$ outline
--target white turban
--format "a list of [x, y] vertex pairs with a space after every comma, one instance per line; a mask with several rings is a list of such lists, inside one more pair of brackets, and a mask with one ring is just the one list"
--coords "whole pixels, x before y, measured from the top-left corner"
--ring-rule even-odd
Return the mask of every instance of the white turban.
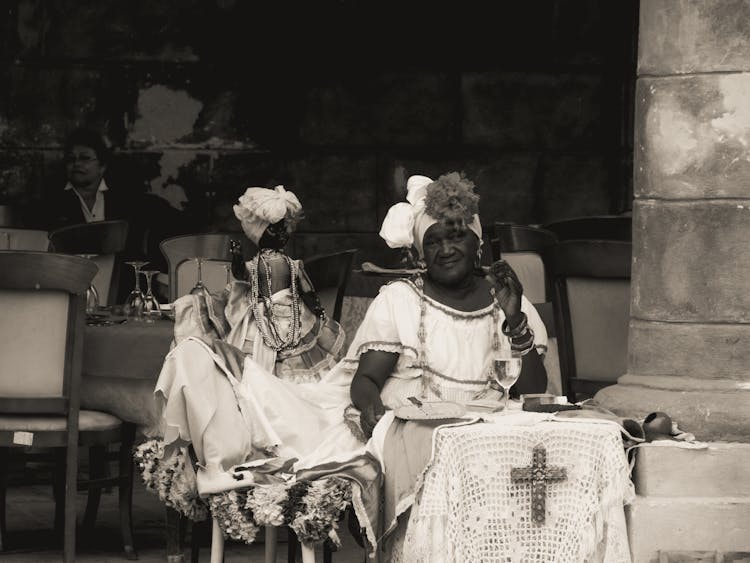
[[[407, 181], [407, 202], [397, 203], [390, 208], [382, 224], [379, 235], [383, 238], [390, 248], [396, 248], [414, 246], [418, 251], [420, 258], [424, 258], [423, 245], [423, 237], [429, 227], [438, 222], [435, 218], [427, 214], [425, 210], [425, 199], [428, 186], [434, 182], [431, 178], [419, 175], [413, 175]], [[478, 215], [474, 214], [472, 222], [466, 226], [477, 235], [481, 245], [482, 239], [482, 232], [481, 225]]]
[[247, 237], [257, 245], [264, 231], [270, 224], [274, 224], [286, 218], [296, 218], [301, 214], [302, 206], [294, 193], [285, 190], [281, 184], [274, 188], [250, 187], [239, 199], [239, 204], [233, 206], [234, 214], [240, 222]]

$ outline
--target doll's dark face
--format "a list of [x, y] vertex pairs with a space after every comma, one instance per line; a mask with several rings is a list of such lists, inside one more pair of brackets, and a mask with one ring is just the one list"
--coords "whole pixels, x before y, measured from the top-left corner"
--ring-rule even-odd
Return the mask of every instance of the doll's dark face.
[[261, 249], [266, 248], [280, 250], [284, 248], [289, 240], [290, 234], [285, 220], [282, 220], [267, 227], [260, 239], [258, 245]]

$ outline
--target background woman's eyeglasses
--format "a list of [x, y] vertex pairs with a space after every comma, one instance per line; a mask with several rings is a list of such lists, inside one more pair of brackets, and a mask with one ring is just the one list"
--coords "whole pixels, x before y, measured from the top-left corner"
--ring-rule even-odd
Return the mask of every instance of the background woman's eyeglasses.
[[83, 155], [66, 155], [64, 158], [65, 162], [71, 164], [77, 162], [85, 164], [93, 162], [98, 160], [97, 156]]

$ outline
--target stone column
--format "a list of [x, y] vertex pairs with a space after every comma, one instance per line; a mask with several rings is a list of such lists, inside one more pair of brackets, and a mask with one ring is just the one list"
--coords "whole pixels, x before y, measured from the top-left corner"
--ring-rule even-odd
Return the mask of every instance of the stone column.
[[618, 413], [639, 416], [659, 409], [668, 413], [683, 429], [694, 433], [699, 440], [750, 441], [750, 2], [746, 0], [646, 0], [641, 2], [635, 134], [633, 258], [628, 371], [615, 385], [601, 391], [595, 398]]

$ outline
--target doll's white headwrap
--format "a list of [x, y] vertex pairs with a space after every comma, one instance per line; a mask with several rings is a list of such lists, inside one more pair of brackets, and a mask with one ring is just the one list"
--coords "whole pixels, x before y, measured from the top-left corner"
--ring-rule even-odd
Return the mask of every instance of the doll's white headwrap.
[[[428, 228], [439, 221], [427, 213], [425, 207], [425, 200], [429, 186], [434, 182], [430, 177], [415, 175], [408, 178], [407, 183], [407, 202], [401, 202], [394, 205], [390, 208], [382, 224], [379, 235], [383, 238], [390, 248], [397, 248], [414, 246], [418, 251], [420, 258], [424, 258], [423, 243], [423, 237]], [[467, 228], [476, 234], [481, 244], [482, 238], [482, 229], [478, 215], [474, 214], [471, 222], [467, 224]]]
[[233, 206], [235, 216], [240, 220], [243, 230], [248, 238], [257, 245], [266, 228], [271, 224], [275, 224], [283, 219], [294, 220], [301, 216], [302, 206], [294, 193], [285, 190], [283, 186], [279, 185], [274, 188], [250, 187], [239, 199], [239, 204]]

